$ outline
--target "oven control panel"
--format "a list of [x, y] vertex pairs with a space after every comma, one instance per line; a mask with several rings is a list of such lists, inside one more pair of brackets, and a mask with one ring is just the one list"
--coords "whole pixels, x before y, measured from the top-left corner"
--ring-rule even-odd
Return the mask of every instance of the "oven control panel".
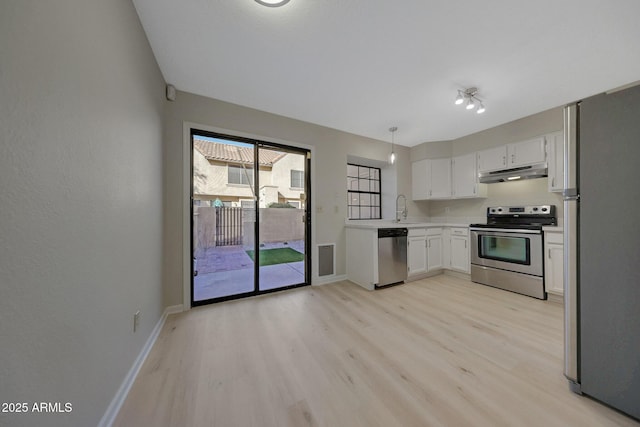
[[526, 216], [536, 215], [555, 216], [555, 206], [551, 205], [538, 205], [534, 206], [511, 206], [489, 207], [487, 209], [487, 216], [497, 216], [502, 215], [509, 216], [528, 215]]

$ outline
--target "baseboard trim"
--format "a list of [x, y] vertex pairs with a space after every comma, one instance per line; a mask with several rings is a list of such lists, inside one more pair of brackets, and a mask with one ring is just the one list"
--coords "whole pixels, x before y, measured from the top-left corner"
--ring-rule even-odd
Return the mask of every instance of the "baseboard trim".
[[563, 295], [557, 294], [547, 291], [547, 297], [548, 301], [559, 304], [564, 304], [564, 299]]
[[184, 309], [183, 304], [177, 304], [179, 305], [168, 306], [165, 310], [164, 314], [165, 316], [168, 315], [180, 313], [184, 311]]
[[168, 315], [178, 313], [183, 311], [183, 306], [181, 304], [167, 307], [151, 333], [144, 346], [123, 381], [99, 423], [97, 427], [110, 427], [113, 423], [121, 408], [142, 366], [160, 333]]
[[471, 280], [471, 276], [470, 274], [457, 271], [449, 270], [448, 269], [444, 271], [444, 274], [449, 275], [465, 280]]
[[347, 280], [347, 278], [346, 274], [342, 275], [334, 275], [323, 277], [319, 277], [314, 280], [313, 285], [313, 286], [320, 285], [324, 285], [338, 282], [342, 281]]

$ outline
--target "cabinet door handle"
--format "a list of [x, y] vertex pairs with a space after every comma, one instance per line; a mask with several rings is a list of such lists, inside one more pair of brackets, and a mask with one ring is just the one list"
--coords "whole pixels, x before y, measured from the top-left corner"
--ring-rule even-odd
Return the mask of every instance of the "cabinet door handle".
[[465, 250], [467, 247], [467, 242], [465, 239], [464, 243], [465, 245]]
[[512, 153], [511, 158], [512, 163], [515, 163], [515, 154], [513, 154]]
[[549, 248], [548, 251], [548, 258], [551, 259], [551, 248]]
[[552, 180], [552, 187], [555, 187], [555, 177], [553, 177]]
[[506, 156], [503, 156], [503, 165], [507, 166], [506, 165]]

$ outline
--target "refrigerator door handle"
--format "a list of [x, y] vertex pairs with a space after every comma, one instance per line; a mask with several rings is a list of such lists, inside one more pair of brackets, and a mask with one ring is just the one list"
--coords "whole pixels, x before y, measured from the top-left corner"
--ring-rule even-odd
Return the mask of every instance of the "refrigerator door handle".
[[578, 242], [578, 214], [579, 194], [577, 186], [577, 139], [579, 104], [573, 104], [564, 108], [564, 161], [565, 171], [563, 191], [564, 207], [564, 229], [563, 233], [564, 253], [564, 269], [563, 276], [565, 317], [564, 322], [564, 337], [565, 359], [564, 375], [569, 379], [570, 389], [576, 393], [580, 393], [578, 324], [579, 326], [578, 299], [578, 282], [577, 278], [578, 272], [577, 256]]

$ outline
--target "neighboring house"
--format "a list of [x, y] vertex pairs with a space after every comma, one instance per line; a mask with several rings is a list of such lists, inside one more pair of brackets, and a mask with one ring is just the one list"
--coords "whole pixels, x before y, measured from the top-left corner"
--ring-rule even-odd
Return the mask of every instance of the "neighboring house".
[[[253, 148], [233, 145], [194, 138], [193, 163], [193, 183], [194, 203], [201, 206], [213, 206], [217, 199], [226, 206], [237, 207], [252, 207], [254, 185]], [[297, 208], [304, 208], [304, 202], [301, 197], [304, 192], [304, 155], [261, 149], [259, 153], [258, 163], [259, 171], [259, 208], [266, 208], [272, 203], [288, 203]]]

